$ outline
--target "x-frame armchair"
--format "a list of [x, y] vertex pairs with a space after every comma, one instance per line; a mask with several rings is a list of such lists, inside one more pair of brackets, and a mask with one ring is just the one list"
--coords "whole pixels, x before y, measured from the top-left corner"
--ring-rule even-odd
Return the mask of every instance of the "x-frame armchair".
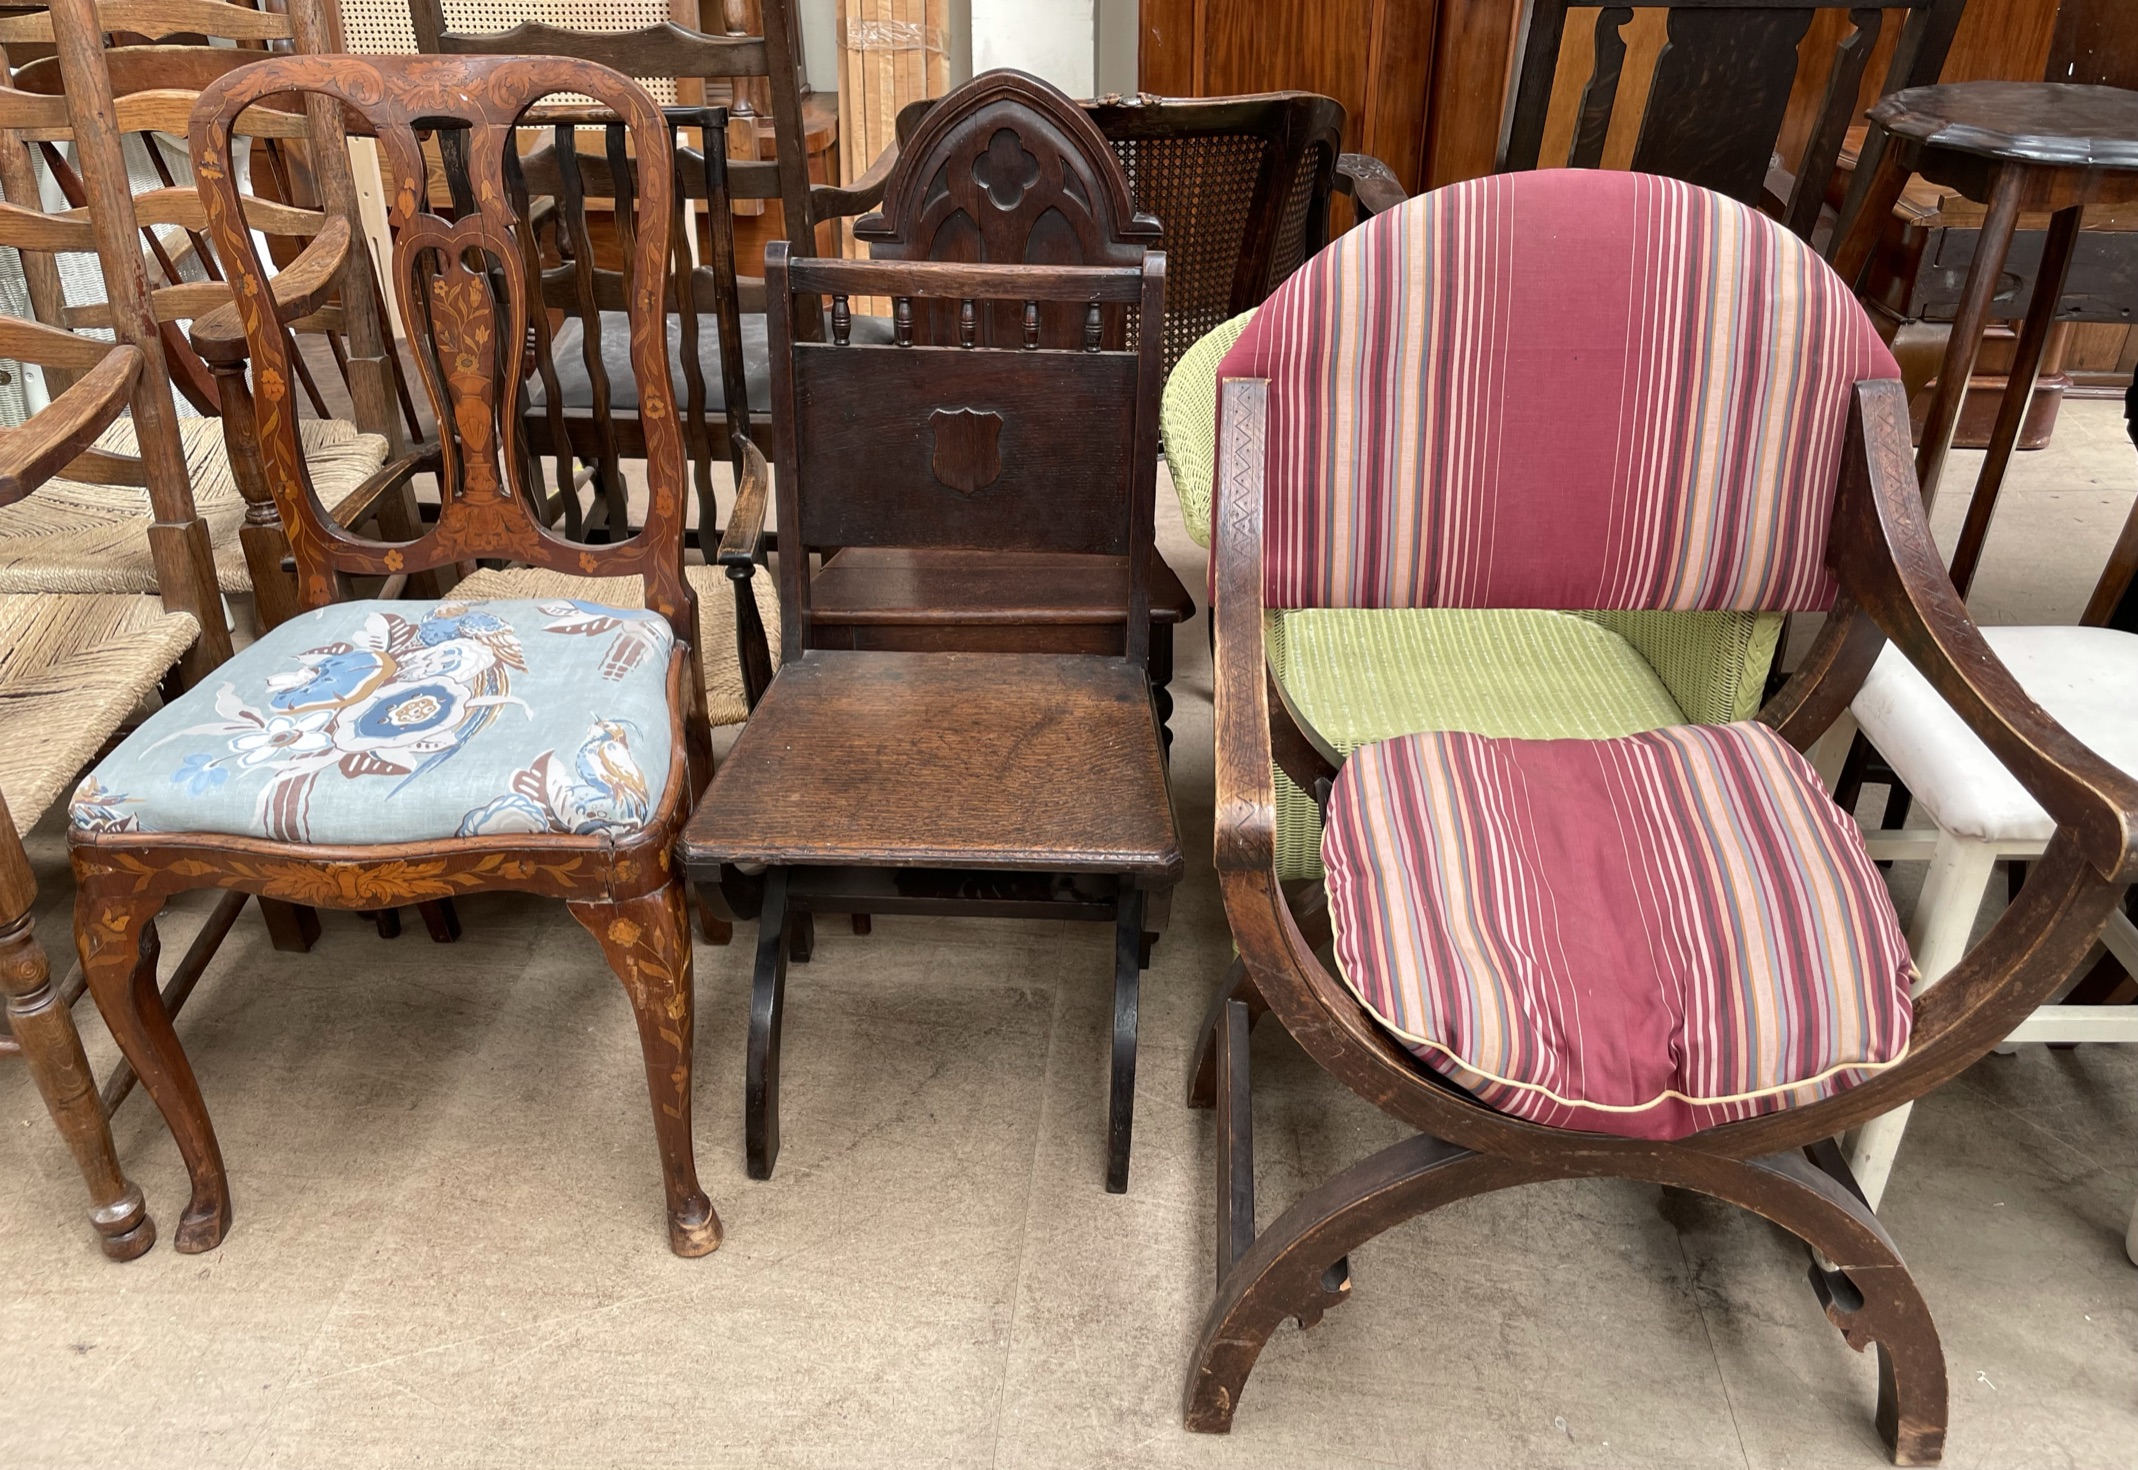
[[[1332, 754], [1273, 697], [1264, 655], [1265, 497], [1279, 472], [1266, 437], [1272, 387], [1260, 378], [1233, 375], [1220, 387], [1216, 559], [1216, 860], [1227, 912], [1249, 981], [1213, 1003], [1218, 1121], [1218, 1288], [1190, 1368], [1185, 1416], [1191, 1429], [1229, 1429], [1253, 1364], [1285, 1317], [1310, 1325], [1350, 1295], [1346, 1256], [1391, 1226], [1461, 1199], [1524, 1183], [1583, 1176], [1627, 1177], [1696, 1191], [1762, 1214], [1812, 1246], [1811, 1285], [1850, 1345], [1879, 1347], [1878, 1427], [1898, 1463], [1933, 1463], [1942, 1451], [1948, 1402], [1945, 1363], [1927, 1307], [1891, 1238], [1859, 1195], [1834, 1137], [1945, 1082], [1985, 1053], [2080, 961], [2138, 868], [2138, 785], [2076, 741], [2029, 700], [1987, 646], [1946, 578], [1926, 526], [1911, 467], [1906, 400], [1897, 379], [1873, 376], [1852, 386], [1823, 556], [1838, 587], [1818, 642], [1794, 676], [1760, 711], [1759, 724], [1802, 752], [1844, 711], [1888, 638], [1902, 650], [2056, 819], [2057, 831], [2021, 893], [1987, 939], [1916, 1003], [1907, 1047], [1843, 1090], [1669, 1137], [1634, 1137], [1548, 1126], [1487, 1106], [1423, 1065], [1316, 953], [1331, 931], [1327, 911], [1296, 903], [1277, 874], [1273, 759], [1305, 790], [1327, 793], [1340, 775]], [[1338, 1173], [1257, 1232], [1247, 1027], [1265, 1007], [1321, 1067], [1418, 1133]]]

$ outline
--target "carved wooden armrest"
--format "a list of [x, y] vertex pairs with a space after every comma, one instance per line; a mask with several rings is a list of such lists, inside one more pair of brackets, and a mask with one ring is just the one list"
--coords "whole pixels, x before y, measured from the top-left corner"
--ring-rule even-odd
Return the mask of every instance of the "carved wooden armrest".
[[140, 351], [128, 344], [105, 348], [103, 358], [30, 420], [15, 428], [0, 431], [0, 506], [21, 500], [79, 456], [125, 408], [142, 362]]
[[888, 176], [899, 155], [899, 143], [893, 140], [863, 174], [844, 186], [812, 185], [810, 193], [813, 222], [860, 216], [876, 208], [881, 202]]
[[[292, 264], [271, 279], [271, 290], [276, 319], [286, 323], [322, 310], [339, 286], [353, 238], [347, 218], [333, 214]], [[235, 300], [195, 320], [189, 334], [195, 351], [212, 366], [226, 367], [243, 362], [250, 353]]]
[[737, 436], [744, 455], [743, 470], [734, 505], [718, 547], [716, 559], [732, 579], [740, 581], [749, 579], [763, 558], [765, 536], [764, 527], [768, 511], [769, 475], [763, 455], [750, 440]]
[[419, 447], [402, 457], [384, 465], [367, 478], [337, 506], [328, 507], [339, 524], [346, 530], [355, 528], [371, 515], [386, 496], [402, 487], [418, 473], [437, 473], [443, 463], [440, 444], [433, 442]]
[[1411, 196], [1388, 166], [1373, 156], [1356, 153], [1344, 153], [1338, 158], [1334, 182], [1337, 189], [1353, 196], [1359, 217], [1365, 218], [1382, 213], [1402, 203]]
[[2102, 879], [2125, 883], [2138, 873], [2138, 781], [2093, 752], [2029, 697], [1985, 641], [1951, 582], [1931, 537], [1914, 473], [1905, 392], [1897, 379], [1857, 384], [1832, 540], [1834, 571], [1862, 610], [1911, 659], [1929, 683], [2077, 844]]

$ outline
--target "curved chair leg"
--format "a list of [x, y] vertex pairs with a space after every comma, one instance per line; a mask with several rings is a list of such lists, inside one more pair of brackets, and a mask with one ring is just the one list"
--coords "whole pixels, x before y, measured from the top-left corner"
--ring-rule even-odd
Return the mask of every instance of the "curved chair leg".
[[1879, 1366], [1878, 1428], [1896, 1465], [1934, 1465], [1941, 1456], [1948, 1418], [1948, 1380], [1940, 1340], [1927, 1306], [1891, 1238], [1862, 1199], [1799, 1152], [1746, 1161], [1700, 1160], [1699, 1177], [1674, 1180], [1757, 1213], [1802, 1239], [1823, 1261], [1811, 1267], [1812, 1284], [1829, 1318], [1857, 1352], [1875, 1342]]
[[1117, 901], [1113, 1019], [1106, 1189], [1111, 1193], [1126, 1192], [1132, 1142], [1140, 994], [1141, 942], [1147, 895], [1142, 889], [1124, 888]]
[[176, 1250], [190, 1254], [211, 1250], [223, 1240], [232, 1222], [232, 1205], [225, 1166], [197, 1081], [174, 1031], [158, 987], [157, 966], [159, 947], [154, 921], [165, 900], [155, 897], [100, 897], [84, 889], [76, 896], [76, 942], [88, 986], [120, 1049], [161, 1112], [184, 1158], [191, 1184], [191, 1198], [173, 1239]]
[[681, 879], [653, 893], [614, 902], [570, 902], [571, 914], [600, 941], [607, 960], [628, 992], [638, 1024], [663, 1171], [672, 1250], [679, 1256], [696, 1257], [712, 1253], [722, 1241], [722, 1226], [695, 1173], [691, 1120], [694, 1023], [692, 964], [688, 908]]
[[1340, 1267], [1350, 1252], [1392, 1226], [1452, 1202], [1507, 1187], [1563, 1176], [1563, 1170], [1463, 1149], [1426, 1135], [1416, 1135], [1378, 1152], [1332, 1178], [1296, 1202], [1240, 1256], [1222, 1282], [1206, 1319], [1189, 1376], [1184, 1422], [1191, 1431], [1227, 1433], [1245, 1383], [1271, 1334], [1288, 1316], [1313, 1320], [1342, 1297]]
[[5, 989], [8, 1021], [49, 1112], [81, 1170], [92, 1200], [91, 1220], [105, 1255], [114, 1260], [131, 1260], [150, 1250], [156, 1236], [141, 1190], [126, 1177], [117, 1161], [106, 1115], [72, 1017], [51, 982], [48, 960], [33, 935], [27, 914], [0, 933], [0, 987]]
[[746, 1071], [746, 1171], [753, 1180], [771, 1177], [780, 1146], [778, 1098], [780, 1048], [786, 974], [797, 926], [787, 908], [787, 871], [776, 867], [765, 874], [753, 979]]

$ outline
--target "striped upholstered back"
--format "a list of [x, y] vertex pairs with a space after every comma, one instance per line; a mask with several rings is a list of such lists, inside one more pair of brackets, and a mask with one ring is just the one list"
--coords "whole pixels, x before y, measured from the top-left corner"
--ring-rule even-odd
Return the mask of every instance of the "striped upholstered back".
[[1853, 383], [1899, 372], [1862, 310], [1825, 264], [1791, 233], [1726, 197], [1665, 178], [1619, 172], [1552, 170], [1494, 176], [1438, 190], [1373, 219], [1323, 251], [1274, 294], [1224, 360], [1219, 376], [1270, 379], [1264, 594], [1270, 606], [1778, 610], [1824, 608], [1833, 595], [1823, 556]]

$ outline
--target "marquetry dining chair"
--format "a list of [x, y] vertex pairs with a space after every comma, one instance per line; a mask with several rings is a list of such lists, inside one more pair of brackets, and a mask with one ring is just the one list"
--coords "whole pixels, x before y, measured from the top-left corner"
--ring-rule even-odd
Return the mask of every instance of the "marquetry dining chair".
[[[214, 0], [72, 0], [0, 21], [0, 46], [54, 46], [57, 52], [14, 69], [14, 87], [75, 98], [77, 118], [108, 132], [112, 146], [62, 154], [69, 131], [35, 130], [0, 150], [0, 184], [20, 207], [36, 208], [42, 171], [76, 207], [52, 218], [44, 244], [51, 250], [98, 248], [106, 276], [145, 253], [158, 284], [150, 302], [174, 386], [208, 417], [187, 418], [177, 426], [197, 508], [210, 527], [219, 587], [227, 594], [249, 594], [258, 624], [269, 628], [290, 613], [287, 546], [260, 478], [242, 340], [230, 313], [225, 268], [206, 238], [204, 211], [180, 148], [197, 89], [273, 45], [316, 53], [335, 50], [331, 12], [318, 0], [294, 0], [279, 14]], [[316, 486], [330, 504], [343, 507], [400, 443], [395, 362], [381, 330], [368, 260], [356, 256], [302, 329], [355, 407], [355, 422], [337, 416], [306, 352], [292, 359], [292, 372], [312, 411], [299, 429]], [[127, 487], [65, 481], [48, 486], [45, 496], [0, 514], [0, 589], [152, 591], [155, 577], [142, 556], [141, 498]], [[357, 216], [338, 116], [261, 108], [241, 125], [253, 146], [245, 210], [279, 262], [289, 260], [317, 233], [350, 229]], [[109, 303], [67, 303], [51, 259], [23, 257], [33, 309], [40, 320], [76, 327], [109, 325]], [[91, 224], [128, 196], [137, 231], [92, 242]], [[399, 536], [413, 530], [413, 504], [396, 497], [372, 507]], [[159, 185], [136, 194], [122, 145], [153, 163]], [[113, 448], [131, 452], [133, 427], [124, 419], [110, 430]], [[178, 35], [193, 44], [139, 44]]]
[[[189, 135], [209, 229], [233, 282], [255, 383], [262, 461], [293, 546], [300, 611], [227, 663], [217, 681], [171, 701], [97, 766], [73, 797], [70, 829], [82, 963], [101, 1012], [179, 1141], [193, 1189], [175, 1241], [182, 1252], [213, 1248], [231, 1225], [231, 1191], [193, 1069], [152, 993], [154, 965], [142, 942], [169, 897], [200, 886], [259, 893], [312, 905], [357, 909], [495, 889], [560, 897], [600, 944], [637, 1014], [675, 1253], [699, 1256], [717, 1247], [721, 1227], [695, 1176], [691, 1141], [692, 975], [684, 889], [669, 849], [711, 764], [681, 551], [688, 491], [661, 334], [674, 190], [666, 169], [641, 180], [628, 294], [648, 442], [648, 512], [638, 535], [605, 547], [565, 542], [540, 525], [512, 437], [529, 314], [539, 308], [505, 171], [520, 117], [544, 96], [574, 92], [616, 112], [642, 157], [666, 150], [668, 125], [645, 92], [605, 67], [557, 58], [272, 57], [221, 77], [202, 93]], [[233, 139], [248, 108], [286, 93], [340, 108], [376, 136], [391, 174], [394, 292], [437, 422], [453, 426], [432, 462], [442, 489], [437, 521], [400, 544], [358, 535], [331, 519], [308, 475], [291, 394], [292, 324], [313, 313], [356, 247], [346, 231], [327, 230], [279, 274], [264, 268], [232, 174]], [[639, 582], [644, 609], [568, 599], [490, 602], [399, 599], [401, 583], [425, 569], [486, 557]], [[423, 135], [454, 133], [471, 166], [473, 209], [440, 213], [427, 200]], [[355, 576], [386, 578], [384, 599], [344, 601]], [[764, 473], [753, 452], [744, 490]], [[403, 459], [381, 478], [415, 472]]]
[[[7, 1026], [0, 1050], [21, 1055], [89, 1186], [92, 1224], [107, 1257], [129, 1260], [150, 1249], [156, 1236], [140, 1190], [125, 1177], [113, 1150], [106, 1110], [123, 1097], [133, 1078], [123, 1066], [100, 1091], [72, 1019], [72, 1006], [83, 990], [79, 969], [56, 983], [31, 927], [37, 886], [21, 839], [141, 703], [205, 640], [192, 600], [172, 594], [207, 582], [173, 577], [165, 598], [129, 593], [0, 593], [0, 989], [5, 989]], [[22, 425], [0, 431], [0, 505], [20, 505], [60, 470], [88, 457], [94, 465], [121, 468], [120, 457], [91, 448], [128, 407], [143, 408], [156, 388], [142, 381], [143, 352], [129, 343], [105, 343], [41, 323], [0, 319], [0, 354], [70, 375], [71, 383]], [[183, 967], [194, 979], [237, 914], [228, 904], [211, 919]], [[0, 92], [0, 119], [13, 119], [55, 101]], [[192, 982], [189, 978], [162, 1002], [174, 1011]], [[12, 220], [0, 219], [0, 239], [5, 239]]]
[[[1818, 226], [1849, 127], [1860, 122], [1863, 80], [1890, 18], [1898, 24], [1879, 94], [1936, 81], [1968, 0], [1657, 0], [1596, 10], [1593, 35], [1566, 37], [1568, 15], [1589, 13], [1569, 0], [1525, 0], [1512, 85], [1507, 90], [1498, 171], [1558, 166], [1624, 168], [1684, 180], [1769, 212], [1807, 241]], [[1785, 119], [1801, 78], [1813, 83], [1824, 77], [1813, 123], [1794, 158], [1784, 159]], [[1553, 108], [1563, 59], [1588, 71], [1571, 110]], [[1851, 184], [1867, 180], [1870, 171], [1859, 166]], [[1621, 116], [1621, 103], [1638, 112]]]
[[[1879, 1345], [1879, 1428], [1900, 1463], [1934, 1462], [1943, 1447], [1947, 1393], [1943, 1356], [1923, 1298], [1830, 1138], [1955, 1076], [2026, 1015], [2087, 951], [2138, 866], [2138, 787], [2027, 699], [1969, 619], [1936, 558], [1911, 472], [1906, 407], [1892, 359], [1852, 297], [1802, 240], [1718, 193], [1636, 173], [1557, 170], [1492, 176], [1417, 198], [1349, 234], [1286, 282], [1227, 356], [1220, 373], [1216, 579], [1217, 868], [1254, 996], [1325, 1070], [1419, 1133], [1343, 1170], [1256, 1232], [1246, 997], [1217, 1009], [1218, 1284], [1188, 1380], [1189, 1427], [1228, 1429], [1255, 1361], [1284, 1317], [1311, 1323], [1349, 1296], [1348, 1254], [1391, 1226], [1465, 1197], [1540, 1180], [1611, 1175], [1693, 1190], [1759, 1213], [1812, 1245], [1817, 1298], [1852, 1346]], [[1806, 662], [1751, 722], [1669, 725], [1613, 738], [1515, 740], [1444, 724], [1338, 751], [1270, 682], [1268, 608], [1826, 610]], [[2057, 832], [2000, 925], [1939, 985], [1909, 1003], [1910, 957], [1878, 871], [1800, 753], [1841, 714], [1890, 637], [2056, 818]], [[1278, 872], [1274, 760], [1324, 807], [1325, 902], [1296, 906]]]
[[[780, 1144], [777, 1087], [787, 964], [814, 913], [909, 913], [1096, 920], [1114, 925], [1114, 1000], [1106, 1178], [1109, 1191], [1126, 1189], [1133, 1115], [1139, 987], [1150, 914], [1183, 870], [1148, 667], [1163, 254], [1149, 251], [1131, 263], [1038, 265], [791, 259], [778, 241], [767, 254], [777, 423], [783, 662], [686, 830], [682, 851], [693, 878], [759, 925], [746, 1076], [746, 1158], [751, 1177], [769, 1178]], [[817, 590], [828, 577], [793, 546], [991, 548], [1004, 557], [1092, 558], [1120, 566], [1112, 647], [1038, 652], [1021, 643], [946, 649], [855, 648], [843, 625], [820, 625]], [[753, 561], [770, 508], [762, 481], [739, 498], [721, 559]], [[858, 343], [849, 332], [854, 297], [890, 299], [896, 339], [882, 346]], [[1102, 315], [1113, 307], [1135, 311], [1143, 334], [1136, 349], [1106, 343]], [[945, 307], [964, 326], [953, 343], [922, 343], [917, 324]], [[1075, 343], [1045, 346], [1041, 322], [1067, 310], [1084, 318]], [[832, 340], [798, 341], [794, 324], [831, 298]]]

